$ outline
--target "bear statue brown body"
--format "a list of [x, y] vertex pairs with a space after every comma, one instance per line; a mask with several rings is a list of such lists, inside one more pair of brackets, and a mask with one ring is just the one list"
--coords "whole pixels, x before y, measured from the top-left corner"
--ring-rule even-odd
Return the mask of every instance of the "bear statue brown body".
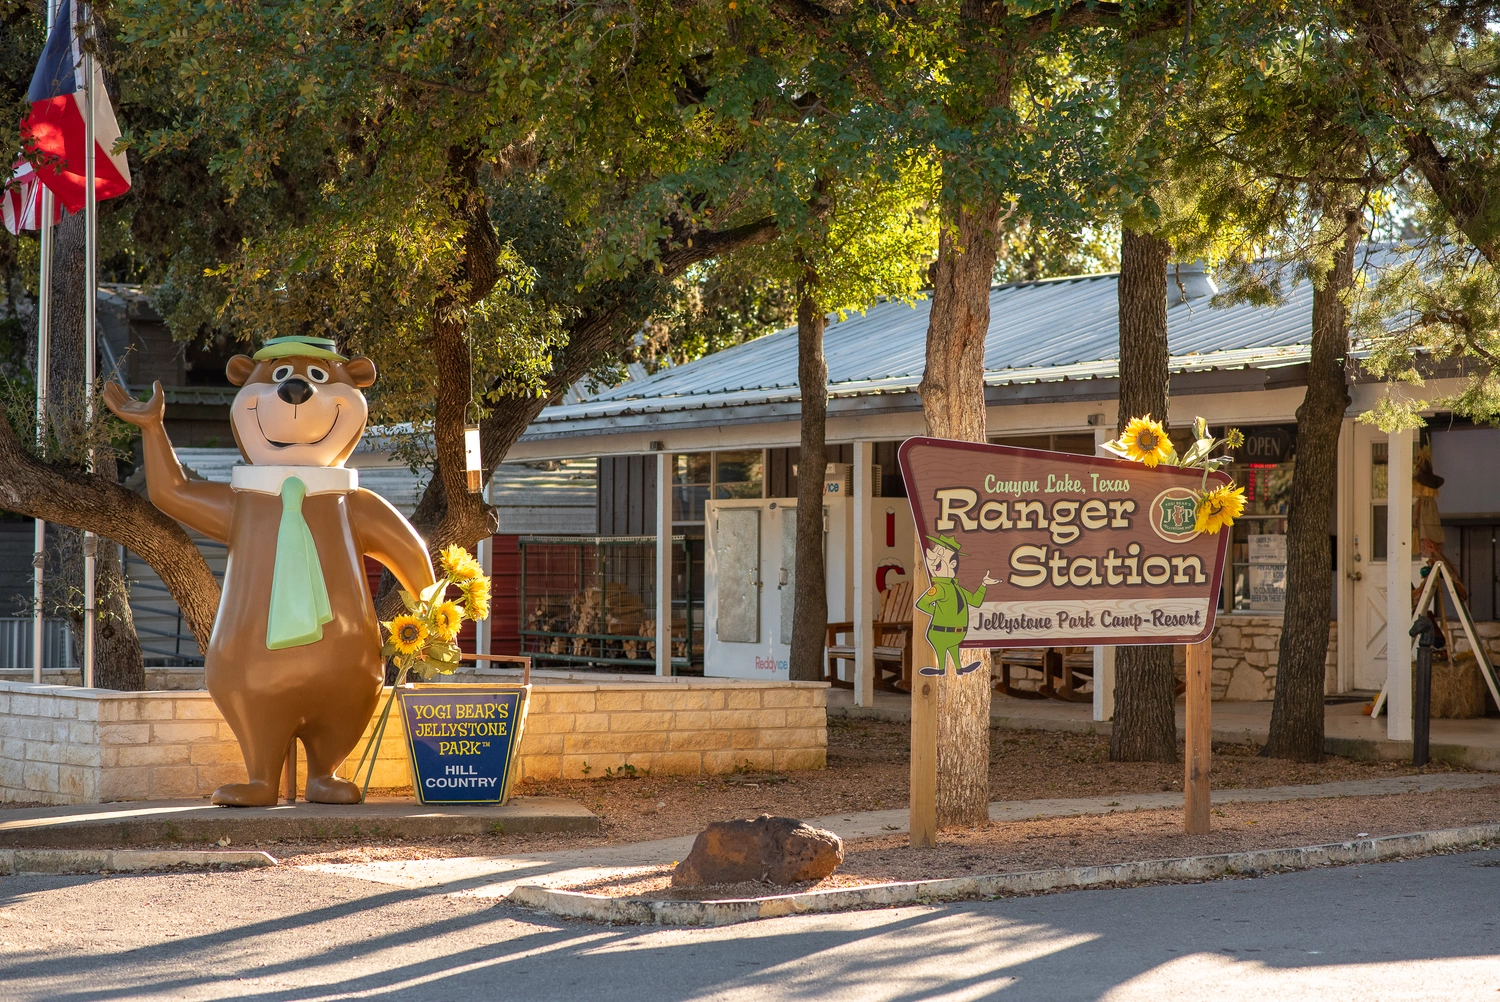
[[[162, 425], [164, 405], [160, 383], [147, 403], [135, 401], [113, 383], [105, 391], [106, 402], [117, 415], [142, 429], [147, 484], [152, 502], [185, 525], [227, 545], [228, 557], [220, 605], [205, 658], [206, 686], [240, 742], [249, 782], [223, 785], [212, 795], [215, 804], [246, 806], [275, 804], [286, 751], [293, 737], [302, 741], [307, 757], [306, 799], [313, 802], [350, 803], [360, 800], [359, 787], [333, 774], [360, 740], [378, 702], [384, 677], [380, 633], [362, 559], [368, 554], [390, 569], [404, 588], [417, 593], [435, 580], [424, 541], [399, 512], [373, 492], [358, 488], [355, 473], [342, 467], [363, 433], [367, 413], [361, 389], [374, 383], [375, 366], [362, 356], [346, 360], [320, 339], [282, 338], [250, 358], [236, 355], [227, 366], [231, 380], [242, 387], [231, 410], [236, 440], [250, 465], [236, 467], [231, 485], [192, 480], [185, 475]], [[283, 486], [294, 476], [307, 487], [299, 509], [312, 540], [329, 603], [319, 636], [276, 645], [269, 632], [279, 533], [285, 513], [295, 507]]]

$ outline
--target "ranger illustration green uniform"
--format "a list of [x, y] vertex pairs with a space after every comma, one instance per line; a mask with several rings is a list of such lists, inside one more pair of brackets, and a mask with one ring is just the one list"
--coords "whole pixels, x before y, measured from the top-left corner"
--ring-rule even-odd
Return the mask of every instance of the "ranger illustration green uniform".
[[951, 535], [925, 537], [933, 544], [924, 554], [932, 586], [915, 602], [916, 608], [932, 617], [926, 636], [936, 655], [936, 666], [923, 666], [918, 669], [922, 675], [944, 675], [950, 658], [958, 675], [968, 674], [979, 667], [979, 660], [966, 665], [962, 662], [959, 645], [966, 637], [969, 620], [969, 606], [979, 606], [983, 601], [987, 585], [999, 583], [987, 571], [979, 588], [971, 591], [959, 585], [956, 578], [960, 545]]

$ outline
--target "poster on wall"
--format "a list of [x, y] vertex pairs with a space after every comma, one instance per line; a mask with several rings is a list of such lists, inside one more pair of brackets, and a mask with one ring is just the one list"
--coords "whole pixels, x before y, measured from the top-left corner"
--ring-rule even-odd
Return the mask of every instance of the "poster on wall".
[[1279, 611], [1284, 609], [1286, 594], [1286, 536], [1282, 534], [1253, 534], [1248, 536], [1248, 554], [1249, 560], [1248, 575], [1249, 593], [1248, 606], [1251, 611]]
[[[950, 632], [964, 648], [1162, 644], [1193, 644], [1211, 635], [1230, 532], [1198, 532], [1195, 517], [1196, 493], [1205, 482], [1203, 471], [1002, 446], [914, 437], [904, 443], [898, 453], [922, 553], [934, 586], [917, 603], [929, 602], [934, 626]], [[1212, 472], [1205, 479], [1209, 489], [1231, 482], [1224, 473]]]

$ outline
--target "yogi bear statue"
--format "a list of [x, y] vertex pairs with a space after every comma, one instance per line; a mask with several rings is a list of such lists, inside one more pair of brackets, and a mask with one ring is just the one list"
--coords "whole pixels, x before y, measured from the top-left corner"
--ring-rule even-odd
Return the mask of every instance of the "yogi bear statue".
[[945, 674], [950, 658], [958, 675], [965, 675], [978, 669], [981, 663], [977, 660], [967, 664], [962, 663], [960, 645], [966, 636], [969, 622], [969, 608], [982, 604], [987, 585], [1000, 583], [986, 572], [978, 589], [970, 592], [957, 583], [960, 544], [949, 535], [925, 537], [932, 545], [924, 552], [924, 560], [932, 585], [915, 603], [916, 608], [932, 617], [926, 636], [935, 654], [936, 665], [918, 667], [919, 674], [933, 676]]
[[368, 554], [389, 568], [404, 588], [416, 594], [435, 580], [424, 541], [400, 513], [378, 495], [358, 487], [357, 471], [343, 467], [366, 427], [367, 408], [362, 389], [375, 383], [376, 370], [369, 358], [341, 356], [332, 340], [301, 336], [272, 338], [252, 357], [237, 354], [227, 364], [228, 379], [240, 388], [231, 409], [232, 430], [247, 465], [235, 466], [230, 484], [188, 479], [163, 428], [164, 396], [159, 382], [148, 402], [135, 401], [116, 383], [105, 387], [105, 402], [116, 415], [141, 429], [149, 499], [172, 518], [229, 547], [221, 599], [205, 659], [206, 686], [240, 743], [249, 780], [221, 785], [212, 796], [215, 805], [262, 806], [275, 804], [285, 755], [293, 738], [301, 740], [307, 757], [306, 800], [324, 803], [355, 803], [361, 799], [358, 786], [333, 774], [359, 741], [378, 701], [384, 676], [379, 629], [362, 559]]

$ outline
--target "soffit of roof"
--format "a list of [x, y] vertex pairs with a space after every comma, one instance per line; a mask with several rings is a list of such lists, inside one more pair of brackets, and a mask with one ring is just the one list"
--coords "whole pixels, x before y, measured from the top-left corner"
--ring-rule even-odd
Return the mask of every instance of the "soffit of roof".
[[[1112, 378], [1118, 374], [1117, 274], [1107, 274], [999, 286], [991, 291], [991, 325], [986, 341], [986, 383], [990, 385], [1069, 379]], [[789, 328], [597, 394], [585, 402], [546, 408], [537, 420], [538, 424], [605, 416], [740, 405], [798, 399], [795, 328]], [[1168, 309], [1168, 334], [1172, 371], [1290, 365], [1307, 361], [1312, 289], [1304, 281], [1290, 288], [1287, 303], [1278, 307], [1235, 306], [1212, 310], [1206, 298], [1178, 304]], [[824, 337], [832, 397], [912, 391], [920, 382], [925, 364], [925, 340], [931, 301], [911, 305], [889, 301], [830, 324]]]

